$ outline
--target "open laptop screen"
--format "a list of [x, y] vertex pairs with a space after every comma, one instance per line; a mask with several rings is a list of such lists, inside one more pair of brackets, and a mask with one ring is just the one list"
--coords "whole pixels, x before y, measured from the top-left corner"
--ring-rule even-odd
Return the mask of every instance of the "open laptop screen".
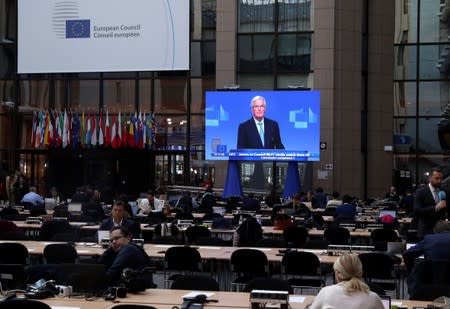
[[394, 218], [396, 218], [396, 211], [394, 210], [380, 210], [379, 216], [380, 218], [386, 215], [389, 215], [393, 217]]

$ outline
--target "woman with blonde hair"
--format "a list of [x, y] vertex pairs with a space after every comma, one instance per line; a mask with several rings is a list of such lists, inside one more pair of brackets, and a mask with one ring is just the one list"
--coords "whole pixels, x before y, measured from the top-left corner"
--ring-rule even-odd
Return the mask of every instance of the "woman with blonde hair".
[[378, 295], [370, 291], [368, 286], [362, 281], [362, 265], [357, 255], [351, 254], [346, 254], [339, 257], [335, 262], [333, 267], [337, 284], [322, 288], [312, 304], [310, 308], [315, 309], [325, 309], [338, 308], [355, 309], [359, 308], [376, 309], [382, 309], [384, 308]]

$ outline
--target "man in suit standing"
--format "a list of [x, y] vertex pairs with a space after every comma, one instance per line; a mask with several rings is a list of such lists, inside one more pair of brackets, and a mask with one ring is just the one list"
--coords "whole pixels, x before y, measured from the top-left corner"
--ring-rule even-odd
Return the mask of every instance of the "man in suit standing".
[[441, 183], [443, 179], [443, 174], [441, 170], [435, 167], [430, 173], [429, 178], [429, 184], [417, 189], [414, 201], [414, 213], [418, 221], [417, 236], [421, 239], [427, 234], [433, 234], [433, 228], [438, 220], [446, 220], [447, 208], [445, 199], [446, 195], [445, 191], [440, 190]]
[[284, 146], [281, 141], [280, 133], [278, 123], [275, 121], [264, 117], [266, 110], [266, 101], [264, 97], [260, 96], [255, 96], [251, 101], [251, 105], [252, 117], [239, 125], [238, 132], [237, 149], [284, 149]]
[[127, 219], [126, 215], [125, 206], [125, 202], [119, 200], [115, 201], [112, 207], [111, 214], [110, 218], [104, 219], [100, 225], [99, 230], [111, 230], [113, 227], [118, 226], [126, 227], [129, 231], [133, 238], [140, 238], [141, 230], [139, 224], [131, 220]]

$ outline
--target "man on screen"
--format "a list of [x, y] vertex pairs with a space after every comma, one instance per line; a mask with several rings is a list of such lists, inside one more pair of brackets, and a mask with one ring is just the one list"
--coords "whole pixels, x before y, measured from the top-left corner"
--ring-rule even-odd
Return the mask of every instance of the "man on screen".
[[255, 96], [251, 101], [252, 118], [240, 124], [238, 131], [237, 149], [284, 149], [284, 146], [281, 141], [279, 127], [276, 121], [264, 117], [266, 109], [266, 101], [264, 97], [260, 96]]

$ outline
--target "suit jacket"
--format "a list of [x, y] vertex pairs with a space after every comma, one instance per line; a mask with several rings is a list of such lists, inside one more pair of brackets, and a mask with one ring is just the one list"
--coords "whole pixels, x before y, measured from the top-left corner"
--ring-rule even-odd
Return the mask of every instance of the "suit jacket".
[[274, 121], [264, 117], [264, 147], [262, 144], [258, 129], [253, 118], [253, 117], [248, 120], [240, 124], [238, 130], [238, 134], [237, 149], [283, 149], [285, 148], [281, 141], [280, 133], [278, 123]]
[[[130, 232], [133, 238], [140, 238], [141, 230], [139, 224], [131, 220], [124, 218], [123, 219], [121, 225], [127, 228]], [[103, 220], [99, 228], [99, 230], [111, 230], [111, 229], [114, 225], [114, 223], [112, 217]]]
[[435, 209], [436, 203], [434, 199], [433, 195], [428, 185], [426, 185], [418, 189], [417, 189], [414, 201], [414, 213], [417, 219], [418, 224], [417, 233], [418, 237], [421, 239], [427, 234], [432, 234], [434, 226], [438, 220], [444, 220], [446, 217], [446, 209], [436, 212]]
[[117, 252], [116, 252], [110, 248], [106, 250], [103, 254], [99, 259], [98, 262], [105, 265], [107, 269], [107, 279], [109, 286], [117, 286], [120, 282], [121, 277], [122, 273], [125, 268], [140, 269], [149, 266], [149, 258], [146, 252], [142, 248], [138, 246], [133, 243], [129, 243], [122, 248]]
[[423, 240], [413, 247], [412, 247], [404, 252], [403, 255], [405, 259], [414, 259], [424, 254], [424, 259], [437, 260], [450, 260], [450, 231], [448, 231], [435, 234], [425, 235]]

